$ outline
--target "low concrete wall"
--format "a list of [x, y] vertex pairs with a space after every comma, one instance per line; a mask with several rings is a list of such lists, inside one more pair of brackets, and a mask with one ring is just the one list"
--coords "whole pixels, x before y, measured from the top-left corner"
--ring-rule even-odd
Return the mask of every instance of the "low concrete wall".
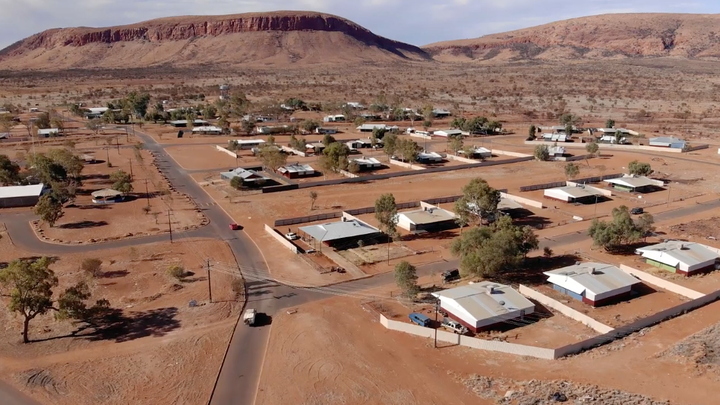
[[229, 150], [221, 146], [217, 145], [216, 144], [216, 149], [219, 151], [223, 152], [233, 157], [233, 158], [237, 158], [238, 157], [236, 153]]
[[417, 164], [412, 164], [404, 162], [399, 161], [394, 159], [390, 159], [389, 162], [391, 164], [403, 167], [412, 169], [413, 170], [425, 170], [425, 168]]
[[339, 173], [348, 178], [356, 178], [360, 177], [359, 175], [351, 173], [345, 170], [340, 170], [340, 172]]
[[411, 132], [410, 137], [414, 137], [424, 139], [432, 139], [432, 136], [430, 135], [421, 134], [417, 133], [412, 133]]
[[280, 149], [285, 152], [297, 155], [302, 157], [306, 157], [308, 155], [307, 154], [296, 149], [285, 146], [280, 146]]
[[556, 162], [557, 161], [564, 161], [569, 162], [583, 160], [593, 157], [592, 155], [586, 155], [588, 154], [584, 155], [581, 155], [565, 157], [555, 157]]
[[690, 146], [690, 147], [686, 149], [686, 152], [696, 151], [697, 150], [708, 149], [710, 145], [706, 144], [702, 144], [700, 145], [694, 146]]
[[298, 254], [298, 250], [297, 246], [287, 239], [277, 231], [266, 224], [264, 227], [266, 232], [278, 241], [285, 247], [292, 251], [293, 253]]
[[[658, 152], [677, 153], [683, 153], [682, 149], [659, 147], [640, 145], [623, 145], [598, 143], [600, 154], [604, 150], [610, 149], [623, 150], [645, 150]], [[566, 148], [586, 148], [587, 143], [571, 142], [565, 142], [558, 144]], [[525, 141], [525, 145], [545, 145], [549, 146], [553, 144], [552, 142], [530, 141]]]
[[478, 160], [466, 158], [449, 154], [445, 157], [449, 160], [453, 160], [462, 162], [467, 163], [478, 163]]
[[623, 264], [619, 266], [619, 268], [629, 274], [643, 281], [656, 286], [691, 299], [697, 299], [704, 296], [704, 294], [668, 281], [661, 278]]
[[541, 293], [523, 285], [519, 285], [519, 292], [524, 295], [539, 302], [541, 304], [557, 311], [564, 315], [589, 327], [597, 332], [605, 334], [614, 330], [613, 328], [595, 320], [592, 318]]
[[[497, 341], [491, 341], [474, 338], [444, 331], [438, 330], [437, 335], [438, 341], [484, 350], [506, 353], [516, 355], [533, 357], [543, 359], [551, 360], [555, 359], [555, 350], [530, 346], [509, 343]], [[434, 338], [436, 330], [408, 323], [390, 320], [380, 314], [380, 322], [385, 328], [427, 338]]]
[[506, 198], [514, 201], [521, 204], [537, 208], [545, 208], [545, 206], [540, 202], [533, 200], [513, 195], [501, 192], [500, 194], [502, 198]]
[[533, 155], [524, 153], [514, 152], [495, 149], [492, 149], [491, 152], [494, 155], [500, 155], [516, 157], [533, 157]]
[[[611, 190], [608, 190], [595, 187], [586, 185], [583, 186], [587, 189], [589, 189], [595, 191], [606, 197], [611, 197], [613, 194]], [[566, 184], [568, 186], [573, 186], [583, 185], [578, 183], [567, 181]]]

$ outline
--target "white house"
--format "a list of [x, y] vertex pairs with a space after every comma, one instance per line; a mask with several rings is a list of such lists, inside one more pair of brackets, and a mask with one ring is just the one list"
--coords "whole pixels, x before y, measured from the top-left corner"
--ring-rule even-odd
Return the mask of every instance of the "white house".
[[192, 129], [192, 133], [195, 134], [218, 135], [222, 134], [223, 130], [222, 128], [215, 126], [201, 126], [199, 127], [195, 127]]
[[420, 152], [417, 156], [417, 162], [422, 163], [428, 164], [439, 163], [444, 162], [445, 156], [439, 153], [435, 152]]
[[458, 129], [448, 129], [446, 130], [438, 130], [433, 132], [433, 135], [436, 136], [449, 138], [463, 135], [462, 131]]
[[0, 208], [21, 207], [32, 206], [36, 205], [45, 188], [43, 183], [35, 185], [9, 186], [0, 187]]
[[388, 126], [385, 124], [363, 124], [359, 126], [356, 129], [361, 132], [372, 132], [376, 129], [381, 130], [388, 130]]
[[307, 164], [294, 163], [296, 164], [287, 165], [279, 168], [278, 172], [282, 175], [288, 178], [294, 178], [310, 176], [314, 175], [315, 171], [313, 167]]
[[254, 139], [246, 140], [241, 139], [239, 140], [231, 140], [227, 143], [230, 145], [234, 144], [238, 149], [245, 150], [252, 149], [256, 147], [260, 147], [266, 143], [265, 140], [258, 139]]
[[446, 290], [431, 294], [439, 299], [441, 309], [448, 313], [449, 317], [462, 324], [475, 333], [524, 316], [533, 313], [535, 309], [534, 304], [510, 286], [486, 281]]
[[599, 190], [593, 187], [587, 186], [580, 187], [578, 186], [566, 186], [564, 187], [553, 188], [544, 190], [544, 197], [547, 198], [572, 203], [576, 202], [589, 203], [595, 202], [599, 198], [603, 197], [604, 194]]
[[625, 191], [636, 192], [647, 192], [652, 191], [659, 187], [664, 185], [663, 181], [650, 179], [643, 176], [627, 175], [623, 177], [605, 180], [605, 182], [612, 186], [613, 188]]
[[59, 129], [57, 128], [49, 128], [45, 129], [38, 129], [37, 132], [38, 137], [43, 137], [45, 138], [57, 136], [59, 135]]
[[720, 268], [720, 250], [698, 243], [673, 240], [637, 249], [635, 253], [640, 255], [645, 259], [647, 263], [674, 273], [682, 274], [687, 276], [701, 272], [710, 271]]
[[451, 112], [447, 110], [443, 109], [433, 109], [432, 114], [435, 118], [442, 118], [449, 117], [451, 114]]
[[351, 159], [351, 161], [357, 163], [361, 171], [376, 169], [382, 167], [382, 163], [378, 159], [371, 157], [358, 157], [360, 158]]
[[323, 122], [343, 122], [346, 120], [345, 116], [340, 114], [341, 115], [330, 115], [326, 116], [323, 118]]
[[542, 273], [548, 276], [548, 282], [552, 284], [554, 289], [575, 299], [593, 306], [600, 306], [626, 299], [631, 295], [633, 286], [640, 284], [640, 280], [612, 265], [588, 262], [582, 263]]
[[424, 231], [431, 232], [454, 228], [458, 226], [455, 220], [456, 216], [453, 212], [443, 209], [426, 205], [418, 210], [397, 213], [397, 226], [410, 232]]
[[467, 158], [473, 158], [478, 159], [476, 158], [486, 159], [492, 157], [492, 153], [489, 149], [482, 147], [473, 147], [467, 151], [463, 150], [458, 151], [458, 154], [463, 155], [468, 155]]

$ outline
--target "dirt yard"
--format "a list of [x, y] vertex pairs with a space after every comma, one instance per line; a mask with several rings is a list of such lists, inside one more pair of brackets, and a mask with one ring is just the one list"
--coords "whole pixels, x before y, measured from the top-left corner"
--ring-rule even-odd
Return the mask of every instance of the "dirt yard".
[[[42, 403], [61, 404], [204, 403], [208, 400], [225, 349], [242, 303], [230, 289], [231, 282], [237, 275], [227, 273], [221, 268], [235, 261], [226, 243], [212, 240], [189, 240], [172, 244], [164, 243], [83, 254], [59, 256], [51, 267], [61, 281], [58, 290], [88, 277], [79, 267], [82, 260], [91, 257], [100, 258], [103, 262], [101, 275], [88, 279], [94, 299], [107, 298], [112, 308], [117, 309], [119, 321], [87, 329], [73, 323], [54, 320], [52, 313], [34, 319], [30, 325], [31, 344], [22, 344], [20, 335], [22, 320], [0, 305], [0, 376]], [[3, 264], [15, 258], [34, 256], [15, 248], [6, 236], [0, 239], [0, 260]], [[206, 257], [212, 257], [212, 266], [218, 270], [212, 274], [213, 303], [208, 303], [207, 284], [204, 267]], [[180, 281], [171, 278], [166, 271], [171, 264], [183, 265], [188, 275]], [[189, 307], [190, 300], [196, 300], [199, 306]]]

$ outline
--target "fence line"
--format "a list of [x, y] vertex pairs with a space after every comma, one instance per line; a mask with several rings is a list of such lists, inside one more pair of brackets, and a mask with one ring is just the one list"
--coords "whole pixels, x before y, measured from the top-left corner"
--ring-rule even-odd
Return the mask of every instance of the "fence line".
[[[558, 187], [563, 187], [567, 185], [567, 181], [563, 181], [559, 182], [555, 182], [542, 184], [538, 184], [520, 187], [520, 191], [522, 192], [540, 190]], [[586, 183], [598, 183], [604, 180], [623, 177], [625, 175], [622, 173], [616, 173], [607, 175], [577, 179], [573, 180], [573, 183], [585, 184]]]
[[668, 281], [643, 271], [622, 264], [618, 267], [625, 272], [643, 281], [656, 286], [691, 299], [696, 299], [706, 295], [704, 294]]
[[221, 146], [217, 145], [216, 144], [216, 149], [229, 155], [232, 157], [236, 158], [239, 156], [234, 152], [233, 152]]
[[298, 224], [319, 221], [328, 219], [332, 219], [341, 217], [343, 213], [337, 212], [328, 213], [309, 216], [284, 219], [277, 220], [274, 222], [274, 226], [277, 227]]
[[272, 228], [265, 224], [264, 227], [265, 231], [271, 236], [278, 241], [285, 247], [292, 251], [293, 253], [298, 254], [298, 247], [293, 243], [282, 235], [276, 230]]
[[520, 293], [539, 302], [541, 304], [551, 308], [570, 318], [583, 324], [600, 333], [607, 333], [612, 332], [613, 328], [600, 322], [545, 295], [524, 285], [520, 284], [518, 289]]

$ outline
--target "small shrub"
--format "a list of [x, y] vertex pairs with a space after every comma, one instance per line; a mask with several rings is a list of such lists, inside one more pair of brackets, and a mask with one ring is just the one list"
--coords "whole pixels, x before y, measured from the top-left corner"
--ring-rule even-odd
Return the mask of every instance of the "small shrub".
[[241, 278], [234, 278], [231, 284], [231, 288], [236, 298], [244, 294], [245, 288], [245, 284], [243, 279]]
[[87, 258], [82, 261], [81, 265], [81, 269], [93, 277], [99, 277], [102, 273], [101, 269], [102, 265], [102, 260], [95, 258]]
[[137, 249], [134, 247], [130, 247], [128, 254], [128, 256], [132, 262], [138, 259], [139, 255]]
[[553, 252], [551, 248], [547, 247], [546, 246], [543, 250], [543, 253], [544, 257], [549, 258], [553, 256]]
[[142, 209], [143, 213], [146, 215], [150, 213], [151, 209], [152, 208], [148, 205], [149, 206], [144, 206]]
[[180, 281], [185, 277], [186, 273], [184, 267], [180, 265], [171, 265], [168, 269], [168, 274], [172, 277]]

